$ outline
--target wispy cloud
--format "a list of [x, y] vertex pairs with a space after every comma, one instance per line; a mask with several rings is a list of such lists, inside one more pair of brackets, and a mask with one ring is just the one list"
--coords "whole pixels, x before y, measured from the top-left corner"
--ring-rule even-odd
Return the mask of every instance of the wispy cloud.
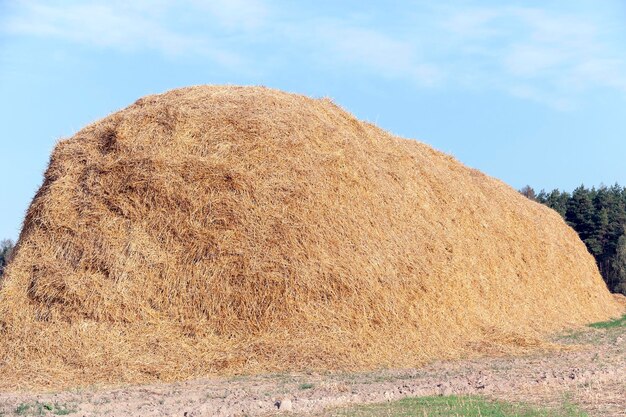
[[567, 111], [575, 108], [575, 104], [570, 97], [565, 97], [557, 92], [547, 90], [544, 88], [539, 88], [531, 84], [525, 83], [527, 84], [510, 85], [506, 90], [506, 92], [517, 98], [528, 100], [543, 104], [560, 111]]
[[[123, 51], [133, 51], [149, 49], [171, 56], [192, 53], [209, 57], [218, 63], [227, 66], [239, 64], [241, 60], [239, 56], [229, 51], [205, 33], [197, 34], [178, 29], [170, 28], [168, 22], [173, 3], [160, 1], [150, 2], [140, 1], [127, 3], [114, 0], [109, 2], [92, 2], [52, 4], [38, 1], [20, 2], [15, 12], [4, 23], [4, 32], [11, 34], [54, 38], [94, 47], [111, 48]], [[218, 8], [214, 6], [210, 9], [214, 14], [205, 13], [205, 17], [216, 21], [223, 18], [223, 24], [229, 25], [234, 22], [227, 11], [217, 17]]]
[[312, 35], [311, 40], [313, 49], [317, 46], [322, 55], [318, 59], [333, 67], [342, 66], [346, 70], [355, 72], [367, 71], [389, 79], [404, 79], [419, 87], [436, 85], [441, 79], [442, 73], [434, 63], [428, 62], [418, 54], [415, 45], [408, 39], [390, 36], [380, 31], [371, 28], [361, 27], [350, 22], [330, 20], [309, 22], [309, 29], [305, 32]]
[[502, 6], [489, 9], [458, 10], [445, 19], [443, 28], [457, 40], [450, 52], [460, 51], [462, 60], [480, 62], [491, 69], [488, 75], [494, 85], [517, 97], [540, 102], [561, 110], [576, 107], [577, 96], [591, 89], [599, 88], [612, 89], [626, 93], [626, 51], [614, 45], [601, 23], [588, 16], [556, 12], [539, 8], [526, 8]]
[[624, 26], [606, 25], [606, 16], [586, 15], [579, 11], [566, 12], [545, 7], [515, 7], [509, 6], [471, 7], [477, 2], [465, 2], [463, 7], [433, 6], [407, 4], [408, 13], [394, 15], [392, 20], [379, 20], [380, 10], [361, 11], [357, 16], [350, 8], [327, 10], [324, 6], [308, 9], [303, 4], [264, 0], [163, 0], [58, 2], [36, 0], [17, 3], [1, 30], [14, 36], [34, 36], [123, 51], [152, 50], [168, 56], [200, 56], [235, 71], [251, 67], [273, 71], [278, 66], [288, 67], [295, 61], [346, 75], [357, 72], [371, 76], [408, 82], [415, 88], [480, 89], [496, 90], [518, 98], [538, 102], [560, 110], [572, 109], [586, 92], [597, 89], [608, 89], [626, 94], [626, 47], [613, 40], [616, 30]]
[[217, 23], [231, 30], [244, 30], [248, 31], [257, 30], [263, 27], [267, 22], [271, 13], [268, 4], [261, 0], [192, 0], [189, 5], [197, 10], [209, 12], [215, 18]]

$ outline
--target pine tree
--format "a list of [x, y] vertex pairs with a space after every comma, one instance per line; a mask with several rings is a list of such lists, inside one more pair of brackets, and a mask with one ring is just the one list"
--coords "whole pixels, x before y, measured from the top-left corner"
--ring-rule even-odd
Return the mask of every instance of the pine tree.
[[578, 233], [581, 239], [586, 243], [589, 239], [593, 238], [594, 224], [593, 218], [595, 213], [595, 209], [592, 202], [590, 190], [587, 190], [583, 185], [574, 190], [572, 196], [567, 205], [566, 216], [567, 221]]
[[536, 196], [535, 201], [539, 202], [549, 207], [558, 212], [561, 216], [565, 218], [567, 207], [568, 202], [570, 197], [567, 192], [562, 192], [557, 189], [553, 190], [549, 193], [542, 189]]
[[561, 192], [556, 188], [547, 195], [546, 200], [546, 205], [547, 205], [556, 211], [564, 218], [566, 217], [566, 213], [568, 204], [570, 197], [569, 193], [565, 192]]
[[626, 295], [626, 228], [623, 235], [618, 240], [616, 253], [612, 260], [612, 273], [611, 280], [608, 284], [610, 289], [615, 292], [620, 292]]
[[607, 208], [608, 212], [609, 222], [607, 233], [607, 238], [609, 247], [611, 253], [615, 253], [618, 240], [622, 236], [626, 222], [626, 188], [619, 187], [617, 184], [609, 189], [611, 199]]
[[593, 191], [593, 204], [594, 208], [593, 221], [594, 224], [592, 234], [588, 241], [590, 251], [596, 256], [599, 265], [602, 270], [603, 264], [613, 253], [609, 244], [609, 228], [610, 224], [609, 211], [614, 204], [615, 199], [613, 194], [603, 185], [598, 189]]
[[589, 250], [596, 258], [600, 257], [601, 259], [605, 254], [605, 250], [607, 242], [606, 234], [607, 234], [609, 223], [608, 213], [607, 209], [603, 208], [602, 209], [595, 211], [592, 217], [593, 225], [590, 235], [585, 241]]

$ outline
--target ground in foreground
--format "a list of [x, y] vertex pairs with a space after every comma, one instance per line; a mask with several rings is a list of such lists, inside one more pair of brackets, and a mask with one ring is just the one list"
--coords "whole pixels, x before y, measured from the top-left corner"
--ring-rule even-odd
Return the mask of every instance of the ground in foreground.
[[101, 389], [76, 390], [57, 393], [0, 393], [0, 416], [25, 415], [128, 416], [265, 416], [277, 413], [323, 416], [362, 416], [377, 415], [400, 416], [417, 412], [429, 416], [463, 415], [520, 416], [626, 416], [626, 318], [573, 332], [559, 337], [559, 342], [570, 345], [573, 349], [519, 357], [485, 358], [465, 361], [439, 362], [420, 369], [391, 370], [363, 373], [276, 375], [235, 378], [227, 380], [199, 380], [168, 384]]

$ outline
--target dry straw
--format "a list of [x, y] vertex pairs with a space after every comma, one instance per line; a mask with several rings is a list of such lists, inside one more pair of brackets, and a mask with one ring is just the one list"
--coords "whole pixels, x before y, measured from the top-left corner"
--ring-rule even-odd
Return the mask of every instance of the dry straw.
[[435, 359], [522, 350], [538, 346], [546, 333], [618, 315], [623, 308], [611, 297], [583, 243], [555, 212], [528, 200], [504, 184], [416, 141], [399, 138], [357, 119], [330, 102], [262, 88], [200, 86], [143, 98], [128, 108], [91, 125], [56, 146], [42, 186], [29, 208], [14, 258], [0, 292], [0, 389], [53, 388], [82, 385], [173, 380], [200, 376], [313, 369], [354, 369], [413, 366]]

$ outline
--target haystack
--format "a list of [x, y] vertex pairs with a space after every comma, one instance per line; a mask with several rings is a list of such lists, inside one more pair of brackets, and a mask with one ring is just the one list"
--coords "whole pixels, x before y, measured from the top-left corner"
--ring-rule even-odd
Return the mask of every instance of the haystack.
[[87, 127], [55, 147], [44, 182], [28, 210], [14, 258], [0, 292], [0, 388], [51, 387], [185, 379], [200, 376], [299, 370], [336, 370], [415, 366], [432, 360], [511, 351], [538, 345], [547, 333], [619, 315], [621, 309], [608, 292], [588, 251], [572, 229], [553, 211], [524, 198], [513, 189], [417, 141], [399, 138], [357, 119], [328, 100], [317, 100], [265, 88], [200, 86], [142, 98], [129, 107]]

